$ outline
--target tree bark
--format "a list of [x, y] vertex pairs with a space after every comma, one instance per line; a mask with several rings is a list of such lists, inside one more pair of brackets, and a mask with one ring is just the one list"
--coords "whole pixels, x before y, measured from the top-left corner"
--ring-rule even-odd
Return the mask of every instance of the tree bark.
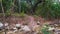
[[2, 0], [1, 3], [1, 4], [3, 16], [3, 20], [5, 23], [5, 16], [4, 9], [2, 4]]

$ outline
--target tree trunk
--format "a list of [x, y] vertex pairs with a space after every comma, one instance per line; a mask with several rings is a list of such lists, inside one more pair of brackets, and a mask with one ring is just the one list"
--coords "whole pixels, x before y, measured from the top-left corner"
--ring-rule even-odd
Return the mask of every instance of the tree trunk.
[[1, 3], [1, 4], [3, 16], [3, 22], [5, 22], [5, 16], [4, 9], [2, 4], [2, 0]]

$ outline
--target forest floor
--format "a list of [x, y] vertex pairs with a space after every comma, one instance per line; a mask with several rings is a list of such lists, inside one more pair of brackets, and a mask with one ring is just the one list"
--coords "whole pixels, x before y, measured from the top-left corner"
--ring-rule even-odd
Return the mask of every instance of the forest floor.
[[[20, 16], [16, 15], [18, 16], [9, 16], [4, 18], [3, 16], [0, 16], [0, 20], [2, 23], [5, 19], [5, 22], [12, 23], [17, 23], [15, 22], [24, 23], [25, 21], [25, 23], [29, 22], [28, 23], [32, 21], [32, 22], [36, 22], [39, 21], [41, 23], [52, 22], [52, 20], [47, 20], [41, 17], [30, 15]], [[53, 21], [54, 21], [54, 20], [53, 19]]]
[[[28, 15], [26, 15], [21, 17], [19, 16], [10, 16], [3, 18], [4, 17], [0, 17], [0, 21], [3, 22], [6, 22], [10, 24], [8, 25], [12, 25], [18, 23], [22, 24], [27, 23], [28, 23], [30, 27], [34, 25], [36, 25], [36, 24], [39, 20], [40, 25], [43, 25], [45, 23], [52, 23], [56, 22], [56, 20], [50, 21], [52, 20], [47, 20], [41, 17], [34, 16], [30, 15], [32, 16]], [[23, 32], [19, 32], [19, 31], [15, 33], [14, 32], [10, 31], [8, 31], [7, 34], [10, 32], [12, 32], [12, 33], [9, 34], [21, 34], [19, 33], [25, 34]], [[4, 32], [2, 33], [4, 34]], [[4, 20], [5, 20], [6, 21], [4, 21]]]

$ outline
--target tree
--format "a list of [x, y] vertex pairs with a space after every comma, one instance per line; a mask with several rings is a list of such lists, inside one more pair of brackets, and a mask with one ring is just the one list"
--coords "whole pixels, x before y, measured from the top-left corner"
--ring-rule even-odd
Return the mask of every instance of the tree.
[[3, 6], [2, 1], [2, 0], [0, 2], [1, 2], [1, 6], [3, 15], [3, 20], [5, 23], [5, 15]]

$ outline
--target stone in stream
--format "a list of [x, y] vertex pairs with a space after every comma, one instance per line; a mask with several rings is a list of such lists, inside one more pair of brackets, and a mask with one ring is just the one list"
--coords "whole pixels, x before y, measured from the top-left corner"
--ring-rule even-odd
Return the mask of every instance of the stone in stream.
[[60, 29], [55, 29], [55, 34], [60, 34]]
[[0, 22], [0, 28], [3, 27], [3, 23]]
[[3, 23], [0, 22], [0, 31], [4, 28]]

